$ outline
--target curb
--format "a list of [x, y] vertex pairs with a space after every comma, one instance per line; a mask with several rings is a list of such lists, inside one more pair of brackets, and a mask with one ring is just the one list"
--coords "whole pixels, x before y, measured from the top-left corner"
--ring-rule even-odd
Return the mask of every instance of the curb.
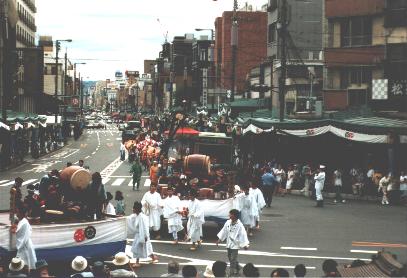
[[[380, 201], [381, 199], [381, 198], [374, 196], [367, 196], [361, 197], [351, 194], [347, 194], [341, 193], [342, 197], [347, 200], [355, 200], [374, 201]], [[308, 198], [309, 196], [299, 190], [291, 190], [290, 194], [294, 195], [303, 196]], [[336, 195], [336, 193], [328, 192], [323, 192], [323, 197], [327, 198], [328, 199], [334, 199]]]

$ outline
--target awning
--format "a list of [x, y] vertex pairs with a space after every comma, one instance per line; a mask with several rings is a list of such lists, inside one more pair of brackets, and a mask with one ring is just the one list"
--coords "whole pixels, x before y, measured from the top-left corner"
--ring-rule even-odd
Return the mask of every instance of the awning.
[[[176, 131], [176, 135], [180, 136], [187, 135], [185, 136], [192, 135], [192, 136], [197, 135], [195, 136], [199, 135], [199, 131], [193, 129], [188, 127], [182, 127], [184, 128], [180, 128]], [[168, 129], [166, 132], [165, 130], [165, 134], [168, 135], [169, 133]]]

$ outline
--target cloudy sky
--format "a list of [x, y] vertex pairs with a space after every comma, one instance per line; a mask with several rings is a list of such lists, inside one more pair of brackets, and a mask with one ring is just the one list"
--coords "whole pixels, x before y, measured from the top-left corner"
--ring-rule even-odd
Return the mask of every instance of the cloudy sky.
[[[108, 78], [113, 78], [115, 70], [136, 70], [143, 71], [143, 60], [156, 58], [164, 41], [164, 34], [168, 31], [169, 41], [175, 36], [193, 32], [197, 35], [210, 35], [210, 31], [195, 32], [194, 28], [214, 28], [215, 17], [222, 16], [222, 12], [233, 8], [233, 0], [129, 0], [36, 0], [37, 11], [36, 18], [36, 23], [38, 27], [37, 35], [49, 35], [56, 39], [72, 39], [73, 43], [64, 43], [62, 48], [68, 47], [68, 57], [74, 62], [86, 62], [87, 64], [78, 67], [84, 77], [90, 80], [104, 80]], [[254, 8], [260, 9], [268, 0], [247, 0]], [[239, 7], [243, 6], [246, 1], [239, 1]]]

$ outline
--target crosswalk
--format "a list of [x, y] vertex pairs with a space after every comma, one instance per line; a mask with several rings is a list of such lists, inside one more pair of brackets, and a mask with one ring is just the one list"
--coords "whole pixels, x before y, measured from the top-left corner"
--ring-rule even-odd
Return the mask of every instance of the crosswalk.
[[[8, 187], [14, 185], [14, 180], [1, 180], [0, 183], [0, 187]], [[29, 186], [27, 185], [33, 184], [37, 182], [39, 182], [39, 180], [37, 179], [30, 179], [25, 181], [24, 181], [22, 185], [25, 186]]]
[[[125, 186], [132, 187], [133, 185], [132, 178], [130, 177], [119, 177], [115, 178], [107, 177], [102, 180], [102, 182], [105, 186], [109, 186], [116, 187]], [[149, 187], [151, 183], [151, 182], [149, 178], [147, 178], [143, 181], [145, 182], [141, 181], [143, 187]]]

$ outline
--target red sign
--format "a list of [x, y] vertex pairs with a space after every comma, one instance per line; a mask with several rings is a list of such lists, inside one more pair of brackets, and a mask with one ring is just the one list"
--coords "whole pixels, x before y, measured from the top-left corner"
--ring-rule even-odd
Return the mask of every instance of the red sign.
[[345, 137], [349, 139], [353, 139], [354, 137], [354, 133], [346, 131], [348, 132], [345, 133]]

